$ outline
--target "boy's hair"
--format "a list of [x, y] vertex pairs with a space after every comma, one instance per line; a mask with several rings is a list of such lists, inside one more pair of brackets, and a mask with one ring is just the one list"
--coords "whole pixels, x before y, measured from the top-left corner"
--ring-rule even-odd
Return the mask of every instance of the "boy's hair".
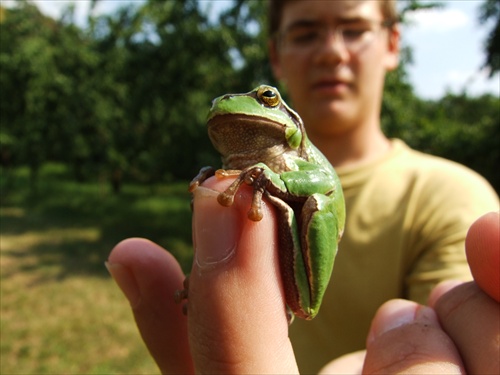
[[[268, 32], [270, 37], [274, 37], [278, 31], [280, 26], [282, 15], [283, 9], [286, 4], [297, 0], [268, 0]], [[396, 4], [397, 0], [378, 0], [377, 3], [379, 3], [383, 15], [385, 20], [391, 26], [395, 24], [399, 21], [399, 17]]]

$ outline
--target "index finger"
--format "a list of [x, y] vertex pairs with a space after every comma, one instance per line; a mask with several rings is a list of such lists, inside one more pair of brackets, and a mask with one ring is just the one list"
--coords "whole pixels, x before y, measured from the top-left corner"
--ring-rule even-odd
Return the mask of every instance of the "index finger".
[[273, 209], [263, 202], [263, 218], [259, 221], [249, 220], [247, 216], [253, 192], [245, 185], [239, 189], [234, 202], [230, 207], [223, 207], [217, 201], [218, 192], [224, 190], [231, 179], [218, 180], [212, 177], [194, 192], [194, 209], [193, 232], [195, 251], [195, 259], [190, 277], [188, 303], [188, 321], [191, 350], [197, 371], [205, 373], [289, 373], [297, 371], [290, 342], [288, 338], [288, 325], [286, 317], [283, 291], [280, 280], [275, 221]]

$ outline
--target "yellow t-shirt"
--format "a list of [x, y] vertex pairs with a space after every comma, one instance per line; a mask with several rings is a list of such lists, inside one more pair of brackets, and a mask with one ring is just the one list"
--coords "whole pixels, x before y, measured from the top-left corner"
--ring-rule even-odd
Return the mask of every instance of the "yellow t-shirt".
[[446, 279], [472, 279], [465, 257], [464, 244], [467, 231], [471, 224], [484, 213], [499, 210], [498, 197], [493, 189], [481, 176], [459, 164], [412, 150], [400, 140], [392, 140], [392, 150], [382, 158], [370, 164], [354, 168], [337, 169], [344, 191], [347, 211], [345, 232], [340, 244], [331, 280], [318, 316], [310, 322], [296, 319], [290, 328], [290, 335], [301, 373], [315, 373], [329, 361], [343, 354], [364, 348], [367, 334], [371, 321], [378, 307], [386, 301], [395, 298], [406, 298], [425, 304], [429, 292], [436, 283]]

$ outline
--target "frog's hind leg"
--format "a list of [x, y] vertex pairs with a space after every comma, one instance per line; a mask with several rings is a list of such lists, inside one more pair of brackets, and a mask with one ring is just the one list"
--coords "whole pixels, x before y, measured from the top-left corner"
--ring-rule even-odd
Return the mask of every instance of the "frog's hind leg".
[[281, 199], [266, 191], [265, 196], [278, 210], [279, 220], [278, 218], [279, 252], [280, 271], [287, 305], [294, 315], [303, 319], [310, 319], [309, 309], [311, 299], [308, 265], [303, 253], [296, 215], [291, 207]]
[[308, 272], [309, 284], [311, 288], [311, 308], [317, 313], [330, 279], [338, 247], [338, 219], [334, 201], [330, 198], [321, 194], [314, 194], [308, 198], [304, 204], [301, 215], [302, 219], [301, 234], [302, 248], [307, 246], [307, 250], [308, 255], [306, 259]]

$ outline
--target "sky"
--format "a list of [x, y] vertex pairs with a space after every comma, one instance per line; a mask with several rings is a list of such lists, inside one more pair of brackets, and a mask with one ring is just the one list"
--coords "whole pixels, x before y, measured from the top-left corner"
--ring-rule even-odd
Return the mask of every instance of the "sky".
[[[485, 59], [483, 51], [483, 44], [491, 27], [485, 27], [478, 24], [478, 9], [483, 0], [444, 0], [445, 7], [438, 9], [416, 12], [409, 17], [411, 24], [402, 28], [403, 43], [412, 47], [413, 51], [414, 63], [408, 68], [410, 80], [418, 96], [425, 99], [438, 99], [448, 92], [455, 93], [460, 93], [464, 91], [471, 95], [479, 95], [485, 93], [490, 93], [500, 96], [500, 74], [496, 74], [493, 78], [488, 78], [488, 72], [480, 69]], [[43, 13], [58, 19], [64, 8], [73, 2], [73, 0], [33, 0]], [[138, 4], [145, 0], [99, 0], [94, 11], [99, 14], [110, 13], [125, 3], [137, 2]], [[84, 25], [90, 2], [89, 0], [75, 0], [76, 22], [80, 25]], [[227, 6], [228, 0], [212, 0], [215, 11]], [[17, 0], [0, 0], [2, 4], [8, 5]]]
[[402, 30], [404, 42], [413, 48], [414, 58], [414, 64], [409, 67], [410, 77], [416, 91], [421, 97], [434, 99], [440, 97], [447, 92], [459, 93], [465, 89], [467, 93], [475, 95], [487, 92], [500, 96], [500, 75], [496, 74], [493, 78], [488, 79], [488, 71], [480, 69], [485, 60], [483, 45], [492, 26], [485, 27], [480, 25], [478, 21], [478, 9], [482, 2], [478, 0], [445, 0], [445, 8], [426, 11], [415, 12], [410, 18], [411, 24]]

